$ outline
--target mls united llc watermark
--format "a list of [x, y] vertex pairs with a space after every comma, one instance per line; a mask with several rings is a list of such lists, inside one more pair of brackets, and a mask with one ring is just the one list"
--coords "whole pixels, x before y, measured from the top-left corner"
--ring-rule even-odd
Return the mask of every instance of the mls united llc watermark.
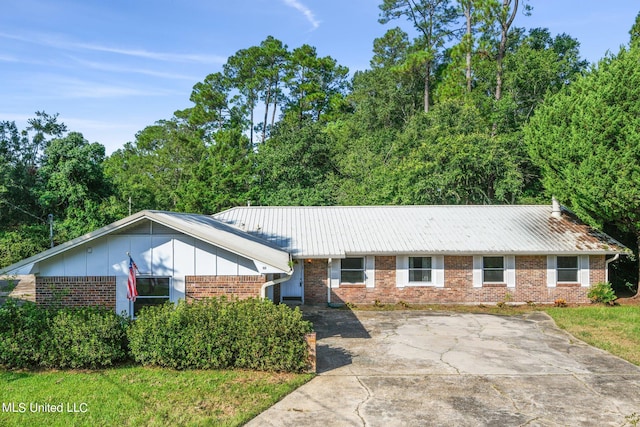
[[1, 412], [4, 413], [86, 413], [89, 409], [87, 403], [62, 402], [58, 403], [19, 402], [2, 402], [1, 407]]

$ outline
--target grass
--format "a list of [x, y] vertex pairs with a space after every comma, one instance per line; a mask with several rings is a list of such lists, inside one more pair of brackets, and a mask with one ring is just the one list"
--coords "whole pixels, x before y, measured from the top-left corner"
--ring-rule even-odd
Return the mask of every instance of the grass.
[[[167, 369], [136, 367], [122, 367], [95, 371], [54, 371], [36, 372], [0, 371], [0, 403], [6, 406], [0, 408], [0, 426], [44, 425], [48, 427], [63, 426], [105, 426], [109, 425], [132, 426], [144, 425], [149, 426], [181, 425], [196, 426], [205, 425], [234, 426], [243, 424], [310, 379], [312, 374], [291, 374], [245, 371], [176, 371]], [[37, 412], [37, 404], [48, 404], [53, 407], [62, 404], [63, 413]], [[13, 403], [15, 411], [20, 411], [22, 403], [25, 412], [10, 412], [8, 403]]]
[[607, 351], [635, 364], [640, 365], [640, 323], [640, 305], [626, 305], [609, 307], [600, 305], [566, 308], [550, 308], [544, 309], [554, 320], [559, 327], [567, 331], [577, 338], [582, 340], [589, 344]]
[[[230, 426], [242, 425], [295, 389], [312, 378], [311, 374], [290, 374], [244, 371], [178, 371], [166, 369], [131, 366], [93, 371], [0, 371], [0, 405], [0, 426], [44, 425], [48, 427], [63, 426], [105, 426], [110, 425], [133, 426], [142, 425], [153, 426], [176, 425], [194, 426], [207, 425]], [[507, 315], [516, 315], [535, 310], [544, 310], [555, 320], [556, 324], [578, 338], [638, 365], [640, 361], [640, 305], [607, 306], [595, 305], [564, 308], [530, 305], [459, 305], [431, 305], [411, 306], [389, 305], [358, 306], [356, 310], [395, 310], [412, 309]], [[43, 412], [31, 412], [30, 404], [39, 405], [48, 404], [57, 408], [62, 403], [63, 413]], [[16, 411], [21, 411], [20, 403], [24, 404], [25, 413], [9, 411], [8, 403], [13, 403]], [[75, 409], [81, 412], [66, 412]]]

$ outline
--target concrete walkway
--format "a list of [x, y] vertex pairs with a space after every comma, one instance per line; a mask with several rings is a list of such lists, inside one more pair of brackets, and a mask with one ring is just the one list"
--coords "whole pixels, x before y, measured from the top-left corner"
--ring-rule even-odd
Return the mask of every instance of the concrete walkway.
[[640, 421], [640, 368], [601, 350], [589, 346], [557, 328], [547, 314], [537, 312], [521, 317], [406, 311], [382, 312], [353, 312], [345, 310], [305, 309], [318, 334], [318, 376], [251, 421], [248, 426], [572, 426], [631, 426]]

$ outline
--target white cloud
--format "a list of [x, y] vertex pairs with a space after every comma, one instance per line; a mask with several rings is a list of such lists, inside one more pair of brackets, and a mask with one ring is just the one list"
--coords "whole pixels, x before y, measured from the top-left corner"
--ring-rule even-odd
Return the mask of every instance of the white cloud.
[[9, 34], [0, 32], [0, 38], [9, 39], [67, 50], [85, 50], [109, 53], [168, 62], [187, 62], [209, 64], [224, 64], [228, 58], [217, 55], [193, 54], [182, 54], [163, 52], [157, 52], [140, 49], [133, 49], [121, 48], [89, 43], [81, 43], [60, 38], [50, 34], [32, 35], [28, 36]]
[[18, 62], [20, 61], [16, 58], [11, 56], [1, 55], [0, 56], [0, 62]]
[[60, 98], [114, 98], [136, 96], [165, 96], [170, 94], [170, 91], [162, 90], [147, 90], [136, 88], [115, 85], [101, 84], [93, 82], [77, 80], [68, 80], [59, 82], [56, 90]]
[[101, 71], [138, 74], [174, 80], [197, 81], [198, 77], [193, 76], [152, 70], [139, 68], [134, 68], [114, 65], [84, 60], [83, 59], [71, 56], [72, 59], [78, 64], [84, 67]]
[[320, 26], [320, 21], [317, 20], [312, 10], [297, 0], [282, 0], [286, 5], [295, 9], [302, 13], [311, 24], [314, 30]]

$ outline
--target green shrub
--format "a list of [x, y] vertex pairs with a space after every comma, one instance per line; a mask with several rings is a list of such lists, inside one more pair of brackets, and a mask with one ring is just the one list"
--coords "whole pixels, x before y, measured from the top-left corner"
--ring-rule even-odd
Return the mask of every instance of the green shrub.
[[47, 367], [66, 368], [74, 368], [89, 367], [93, 368], [110, 366], [117, 362], [125, 360], [128, 355], [126, 331], [128, 320], [111, 310], [104, 308], [93, 307], [71, 309], [67, 308], [57, 311], [53, 317], [49, 319], [49, 335], [46, 340], [47, 347], [43, 354], [42, 365]]
[[275, 305], [267, 300], [250, 299], [230, 301], [223, 299], [207, 299], [191, 303], [180, 301], [177, 305], [169, 304], [144, 308], [128, 332], [131, 353], [136, 361], [146, 365], [155, 365], [183, 369], [191, 368], [200, 369], [243, 368], [247, 369], [281, 371], [300, 371], [305, 368], [307, 355], [304, 334], [311, 331], [311, 324], [303, 320], [299, 309], [293, 310], [284, 305]]
[[0, 365], [7, 368], [29, 368], [40, 367], [61, 368], [102, 367], [112, 365], [116, 362], [126, 359], [128, 355], [126, 336], [127, 320], [110, 310], [99, 308], [92, 308], [51, 310], [28, 302], [21, 306], [10, 301], [0, 308]]
[[39, 366], [43, 358], [43, 345], [48, 335], [48, 319], [52, 316], [49, 311], [29, 302], [19, 305], [14, 300], [8, 300], [4, 305], [0, 306], [0, 365], [9, 368], [27, 368]]
[[587, 297], [594, 303], [604, 303], [609, 305], [613, 305], [617, 297], [609, 282], [599, 282], [598, 284], [592, 285], [587, 294]]

